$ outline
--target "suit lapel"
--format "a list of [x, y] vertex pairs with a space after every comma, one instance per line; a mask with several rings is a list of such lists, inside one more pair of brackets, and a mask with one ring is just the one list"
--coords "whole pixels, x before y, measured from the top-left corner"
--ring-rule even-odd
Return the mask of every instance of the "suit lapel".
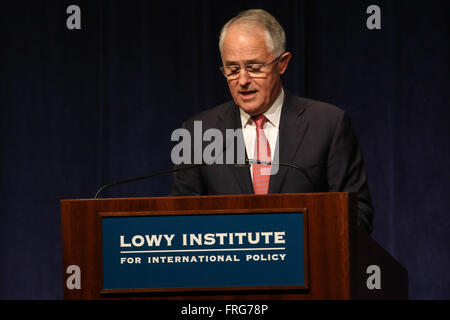
[[[232, 129], [234, 130], [242, 128], [238, 106], [231, 102], [230, 103], [222, 114], [219, 114], [218, 117], [222, 126], [221, 130], [225, 138], [226, 136], [226, 129]], [[226, 169], [231, 171], [239, 186], [242, 194], [250, 194], [254, 193], [251, 178], [250, 171], [248, 167], [235, 167], [231, 165], [225, 167]], [[234, 145], [234, 163], [237, 163], [237, 144], [235, 140]], [[242, 129], [239, 131], [239, 141], [244, 141], [242, 133]], [[224, 143], [228, 144], [229, 142], [224, 139]]]
[[[275, 163], [284, 163], [293, 164], [295, 156], [300, 146], [304, 136], [310, 123], [300, 116], [306, 108], [293, 98], [290, 93], [285, 91], [285, 98], [280, 119], [279, 134], [273, 161]], [[229, 105], [224, 109], [224, 112], [218, 115], [219, 121], [222, 127], [221, 130], [225, 138], [226, 129], [242, 129], [239, 111], [238, 107], [231, 101]], [[234, 167], [230, 165], [226, 168], [231, 171], [239, 186], [242, 194], [250, 194], [254, 193], [249, 167]], [[279, 193], [289, 168], [279, 165], [277, 173], [271, 176], [269, 184], [269, 193]], [[236, 164], [237, 158], [237, 147], [235, 142], [234, 151], [234, 159]], [[243, 141], [242, 131], [240, 131], [240, 139]]]
[[[284, 163], [293, 164], [294, 158], [300, 146], [309, 125], [309, 123], [301, 117], [301, 116], [305, 109], [305, 107], [299, 104], [290, 94], [286, 92], [285, 99], [282, 110], [280, 121], [278, 141], [276, 146], [276, 150], [273, 161], [275, 163]], [[269, 186], [269, 193], [279, 193], [281, 189], [285, 176], [289, 168], [281, 166], [279, 166], [277, 173], [271, 176]], [[274, 171], [277, 168], [273, 167]]]

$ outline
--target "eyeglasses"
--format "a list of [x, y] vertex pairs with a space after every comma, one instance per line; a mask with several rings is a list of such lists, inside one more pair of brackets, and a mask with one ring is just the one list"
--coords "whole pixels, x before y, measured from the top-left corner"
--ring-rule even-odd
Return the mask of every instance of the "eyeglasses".
[[[267, 67], [272, 64], [279, 59], [282, 55], [282, 54], [270, 62], [265, 64], [257, 63], [248, 64], [244, 65], [244, 67], [248, 74], [252, 78], [264, 78], [267, 74]], [[239, 78], [241, 67], [240, 65], [228, 65], [226, 66], [221, 66], [220, 69], [224, 75], [228, 80], [233, 80]]]

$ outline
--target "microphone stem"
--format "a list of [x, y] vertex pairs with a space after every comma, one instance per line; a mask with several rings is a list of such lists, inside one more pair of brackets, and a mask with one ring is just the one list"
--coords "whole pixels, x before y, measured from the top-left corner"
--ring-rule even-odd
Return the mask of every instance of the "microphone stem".
[[250, 159], [246, 159], [245, 161], [248, 166], [250, 166], [253, 164], [272, 165], [277, 165], [289, 167], [297, 170], [301, 171], [313, 188], [313, 192], [318, 192], [319, 189], [316, 186], [307, 172], [303, 168], [287, 163], [283, 163], [281, 162], [277, 163], [273, 163], [269, 161], [256, 160]]
[[97, 191], [94, 197], [95, 200], [101, 192], [110, 187], [126, 183], [133, 182], [141, 180], [158, 176], [176, 172], [192, 168], [196, 166], [201, 166], [206, 165], [203, 163], [201, 164], [194, 164], [176, 168], [169, 170], [162, 171], [152, 174], [135, 178], [117, 181], [103, 186]]
[[279, 165], [290, 167], [298, 170], [302, 172], [309, 182], [313, 188], [313, 192], [318, 192], [318, 188], [315, 185], [308, 173], [304, 169], [294, 165], [286, 163], [279, 163]]

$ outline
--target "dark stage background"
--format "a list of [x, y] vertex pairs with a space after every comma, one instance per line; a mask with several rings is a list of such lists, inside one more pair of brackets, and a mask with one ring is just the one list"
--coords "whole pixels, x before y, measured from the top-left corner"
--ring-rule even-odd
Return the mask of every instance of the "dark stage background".
[[[230, 99], [226, 83], [219, 70], [218, 34], [222, 25], [240, 10], [251, 8], [264, 8], [277, 17], [286, 30], [289, 50], [294, 56], [284, 78], [285, 87], [295, 94], [332, 103], [348, 111], [354, 123], [366, 161], [375, 211], [373, 237], [409, 270], [410, 297], [416, 299], [450, 299], [450, 198], [449, 194], [450, 72], [449, 63], [450, 13], [448, 1], [311, 1], [75, 1], [2, 1], [0, 8], [0, 82], [0, 297], [4, 299], [62, 299], [63, 276], [61, 256], [60, 199], [92, 197], [98, 187], [106, 183], [170, 168], [171, 132], [193, 114]], [[150, 196], [167, 195], [172, 181], [171, 175], [113, 188], [103, 196]], [[72, 3], [81, 7], [81, 30], [70, 31], [66, 27], [66, 9]], [[382, 30], [366, 29], [366, 8], [372, 4], [380, 5]]]

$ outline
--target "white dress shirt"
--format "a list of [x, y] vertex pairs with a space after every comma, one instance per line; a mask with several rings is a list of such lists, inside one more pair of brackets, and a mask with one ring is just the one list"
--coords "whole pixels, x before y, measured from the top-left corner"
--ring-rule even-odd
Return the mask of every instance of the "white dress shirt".
[[[273, 161], [274, 152], [276, 145], [278, 134], [282, 107], [284, 99], [284, 93], [283, 88], [278, 97], [271, 106], [264, 114], [268, 121], [265, 122], [263, 128], [264, 133], [268, 141], [269, 142], [272, 160]], [[251, 116], [246, 113], [239, 107], [242, 127], [246, 150], [248, 158], [252, 160], [254, 159], [254, 154], [256, 135], [256, 125], [251, 118]], [[250, 172], [253, 180], [253, 171], [250, 166]]]

